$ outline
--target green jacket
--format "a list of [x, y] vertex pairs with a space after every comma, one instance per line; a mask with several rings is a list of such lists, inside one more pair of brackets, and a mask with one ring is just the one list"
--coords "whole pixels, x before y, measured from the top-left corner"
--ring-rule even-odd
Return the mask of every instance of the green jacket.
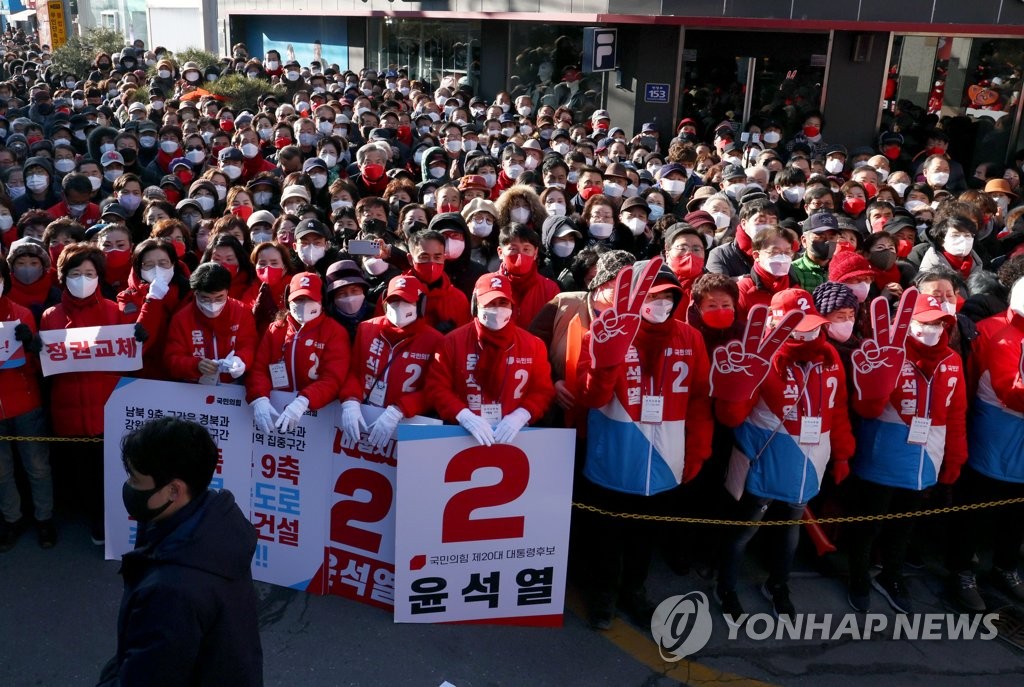
[[823, 266], [817, 265], [805, 254], [792, 262], [792, 270], [800, 287], [812, 293], [816, 287], [822, 283], [828, 281], [828, 268], [827, 264]]

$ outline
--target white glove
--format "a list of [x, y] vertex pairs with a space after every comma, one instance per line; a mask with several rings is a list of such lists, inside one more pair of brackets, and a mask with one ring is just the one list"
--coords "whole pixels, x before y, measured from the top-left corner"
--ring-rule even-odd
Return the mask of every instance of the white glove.
[[478, 441], [480, 445], [491, 446], [495, 440], [494, 433], [489, 423], [481, 417], [467, 408], [459, 412], [456, 417], [457, 422]]
[[268, 434], [273, 430], [274, 422], [278, 419], [279, 415], [272, 405], [267, 397], [259, 397], [251, 403], [254, 413], [254, 418], [257, 428], [262, 432]]
[[394, 435], [398, 424], [405, 417], [402, 412], [395, 404], [387, 407], [377, 419], [369, 428], [368, 442], [377, 449], [382, 449]]
[[275, 425], [276, 429], [280, 432], [290, 432], [295, 430], [299, 423], [303, 414], [308, 410], [309, 405], [309, 401], [306, 397], [299, 395], [290, 403], [285, 408], [281, 413]]
[[355, 400], [350, 399], [342, 402], [342, 413], [341, 420], [343, 433], [347, 442], [354, 445], [358, 442], [362, 433], [368, 428], [363, 418], [360, 403]]
[[494, 442], [506, 444], [511, 443], [522, 427], [526, 425], [530, 419], [530, 413], [524, 409], [519, 408], [506, 415], [496, 426], [494, 430]]
[[163, 299], [169, 291], [169, 284], [161, 281], [156, 281], [149, 284], [148, 297], [157, 300]]
[[245, 362], [232, 352], [220, 361], [220, 371], [229, 374], [233, 379], [237, 379], [243, 375], [246, 369]]

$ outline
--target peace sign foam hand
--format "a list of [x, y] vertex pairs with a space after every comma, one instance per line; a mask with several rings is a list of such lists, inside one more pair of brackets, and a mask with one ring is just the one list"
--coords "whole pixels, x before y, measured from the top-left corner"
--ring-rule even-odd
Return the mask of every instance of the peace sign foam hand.
[[772, 359], [797, 325], [804, 319], [804, 313], [798, 309], [787, 312], [774, 328], [766, 335], [769, 307], [763, 304], [751, 307], [742, 341], [735, 340], [716, 348], [713, 354], [710, 379], [711, 397], [726, 401], [748, 401], [765, 379], [770, 369]]
[[911, 320], [919, 294], [916, 288], [909, 288], [902, 294], [894, 322], [890, 320], [888, 300], [880, 295], [871, 302], [871, 309], [873, 332], [852, 355], [853, 378], [858, 400], [873, 399], [889, 396], [895, 388], [905, 360], [905, 344]]
[[617, 276], [614, 290], [613, 305], [593, 320], [590, 329], [591, 334], [590, 351], [594, 368], [607, 368], [623, 363], [627, 353], [639, 329], [641, 321], [640, 310], [663, 262], [660, 257], [655, 257], [645, 264], [636, 283], [632, 283], [634, 266], [627, 266]]

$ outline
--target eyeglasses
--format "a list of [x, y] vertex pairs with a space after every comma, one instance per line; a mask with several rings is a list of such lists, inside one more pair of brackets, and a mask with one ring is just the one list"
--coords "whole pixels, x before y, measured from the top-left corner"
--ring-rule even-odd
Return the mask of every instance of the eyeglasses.
[[783, 256], [792, 257], [793, 251], [789, 249], [772, 248], [762, 251], [771, 257]]

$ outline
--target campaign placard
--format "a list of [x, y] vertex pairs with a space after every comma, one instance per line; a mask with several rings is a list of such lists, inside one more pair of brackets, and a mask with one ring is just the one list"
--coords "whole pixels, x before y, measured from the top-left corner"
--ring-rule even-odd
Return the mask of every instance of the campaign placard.
[[25, 351], [22, 343], [15, 338], [15, 329], [21, 323], [17, 321], [9, 321], [5, 322], [0, 322], [0, 369], [14, 369], [22, 366], [26, 363]]
[[[334, 424], [335, 403], [317, 411], [307, 410], [295, 430], [288, 432], [273, 431], [265, 434], [252, 423], [252, 482], [250, 519], [257, 531], [258, 541], [251, 572], [256, 580], [312, 592], [322, 587], [320, 579], [327, 520], [327, 496], [332, 467], [329, 448]], [[295, 393], [271, 392], [270, 402], [280, 412], [295, 398]]]
[[573, 473], [574, 429], [523, 429], [512, 444], [480, 446], [459, 426], [399, 426], [398, 481], [396, 517], [395, 622], [484, 621], [542, 625], [561, 625], [564, 601]]
[[243, 513], [248, 516], [250, 503], [252, 413], [245, 401], [245, 390], [241, 386], [227, 385], [214, 388], [190, 384], [127, 378], [122, 378], [107, 402], [104, 411], [104, 472], [105, 556], [108, 560], [117, 558], [134, 548], [137, 534], [137, 522], [127, 516], [122, 499], [122, 487], [127, 477], [122, 461], [120, 445], [124, 435], [151, 420], [166, 416], [174, 416], [197, 422], [207, 428], [219, 450], [218, 463], [210, 488], [230, 490]]
[[142, 369], [142, 344], [135, 339], [135, 324], [126, 324], [49, 330], [43, 330], [39, 332], [43, 345], [40, 357], [43, 377], [66, 373], [103, 371], [126, 372]]

